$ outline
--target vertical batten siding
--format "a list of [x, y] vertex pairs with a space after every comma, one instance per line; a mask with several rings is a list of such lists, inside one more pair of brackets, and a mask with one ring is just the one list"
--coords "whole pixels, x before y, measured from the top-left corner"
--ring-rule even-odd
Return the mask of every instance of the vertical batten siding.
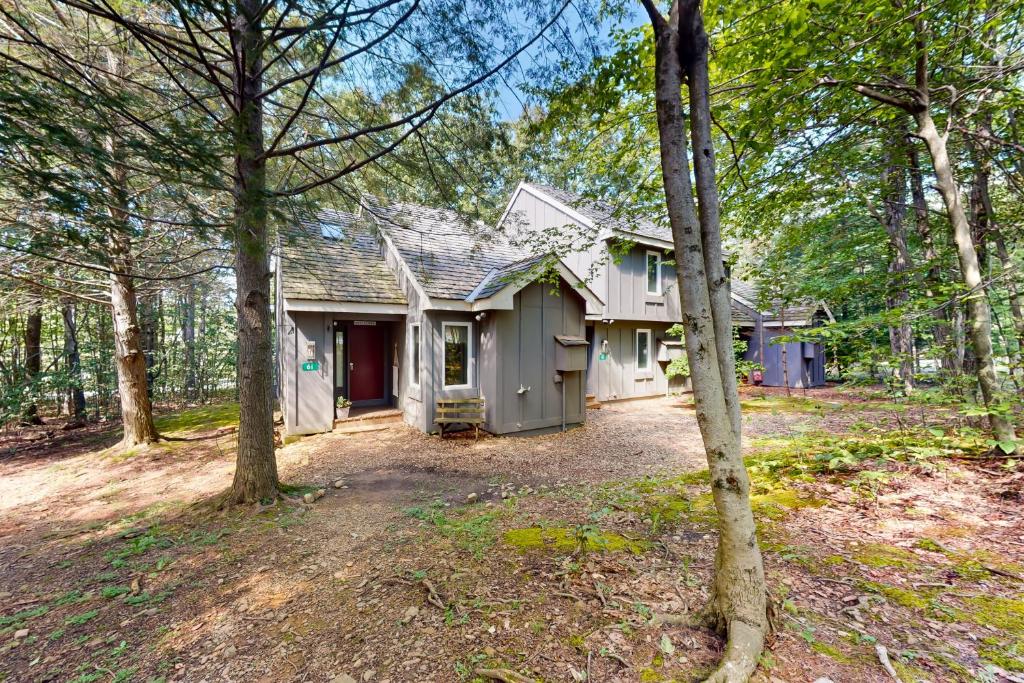
[[[591, 244], [585, 234], [587, 228], [569, 214], [526, 191], [521, 191], [516, 196], [510, 208], [504, 228], [514, 234], [525, 232], [541, 232], [555, 228], [563, 229], [565, 235], [573, 235], [572, 242], [579, 245], [579, 249], [566, 254], [561, 261], [596, 294], [602, 301], [607, 302], [607, 283], [609, 263], [601, 263], [606, 254], [606, 247], [603, 241]], [[600, 315], [605, 312], [601, 309], [593, 310], [588, 306], [586, 314]]]
[[[532, 283], [516, 294], [514, 309], [509, 311], [493, 311], [493, 327], [500, 351], [495, 367], [497, 375], [497, 406], [489, 418], [488, 430], [499, 434], [559, 427], [562, 419], [562, 390], [564, 386], [567, 425], [582, 423], [585, 418], [584, 372], [565, 373], [562, 384], [555, 382], [555, 334], [584, 336], [584, 301], [572, 287], [562, 282], [559, 291], [552, 292], [550, 283]], [[517, 392], [521, 386], [530, 389], [522, 394]]]
[[[667, 363], [657, 361], [659, 342], [664, 339], [671, 339], [665, 333], [671, 325], [667, 323], [629, 321], [595, 325], [593, 359], [591, 365], [591, 373], [596, 375], [594, 385], [596, 396], [599, 401], [666, 395], [669, 388], [669, 382], [665, 374]], [[652, 368], [650, 372], [637, 372], [636, 367], [636, 333], [638, 329], [650, 329], [652, 334], [651, 344]], [[671, 391], [679, 391], [685, 388], [684, 380], [676, 379], [671, 382]], [[599, 359], [604, 339], [608, 341], [608, 358], [603, 361]]]
[[[671, 255], [660, 249], [638, 244], [622, 255], [618, 263], [612, 261], [608, 268], [605, 318], [615, 320], [646, 320], [662, 322], [677, 322], [681, 320], [678, 288], [674, 268], [663, 261], [671, 259]], [[662, 295], [647, 294], [646, 268], [646, 256], [648, 251], [656, 251], [662, 255], [661, 285]]]
[[[332, 430], [333, 424], [333, 367], [331, 361], [333, 354], [333, 340], [330, 334], [331, 324], [328, 314], [313, 312], [293, 312], [289, 314], [294, 324], [293, 343], [289, 345], [293, 351], [291, 367], [286, 373], [291, 379], [290, 385], [293, 416], [288, 424], [288, 433], [312, 433]], [[317, 371], [303, 371], [300, 366], [306, 359], [306, 344], [312, 340], [316, 345], [316, 357], [319, 367]]]

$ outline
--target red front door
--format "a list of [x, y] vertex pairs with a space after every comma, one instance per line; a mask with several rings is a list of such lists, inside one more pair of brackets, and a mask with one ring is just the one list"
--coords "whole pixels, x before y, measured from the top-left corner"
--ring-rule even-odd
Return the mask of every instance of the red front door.
[[349, 399], [354, 402], [361, 401], [379, 401], [385, 399], [385, 365], [387, 345], [386, 331], [383, 325], [362, 325], [354, 323], [349, 326], [348, 342], [349, 368]]

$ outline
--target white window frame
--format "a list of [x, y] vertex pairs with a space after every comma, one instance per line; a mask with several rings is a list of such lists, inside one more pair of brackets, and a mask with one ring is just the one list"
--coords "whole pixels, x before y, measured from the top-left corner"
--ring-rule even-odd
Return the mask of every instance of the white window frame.
[[[422, 332], [421, 323], [412, 323], [410, 326], [410, 336], [411, 340], [410, 345], [410, 364], [411, 368], [410, 377], [410, 386], [418, 390], [420, 386], [420, 377], [423, 360], [422, 353], [423, 349], [422, 340]], [[417, 342], [419, 346], [419, 357], [417, 357]]]
[[[443, 389], [466, 389], [473, 388], [474, 384], [473, 372], [475, 365], [475, 351], [473, 341], [473, 324], [470, 322], [456, 322], [442, 321], [442, 337], [441, 341], [442, 349], [442, 369], [441, 367]], [[450, 385], [446, 383], [447, 350], [446, 337], [446, 332], [449, 327], [464, 327], [467, 331], [467, 366], [466, 370], [467, 380], [466, 384]]]
[[[651, 329], [637, 329], [635, 333], [635, 338], [634, 359], [637, 372], [651, 372], [653, 367], [652, 360], [652, 355], [653, 335]], [[647, 362], [646, 366], [640, 366], [639, 341], [640, 335], [646, 335], [647, 339]]]
[[[647, 250], [645, 254], [644, 270], [645, 276], [645, 286], [647, 295], [661, 296], [663, 292], [662, 281], [663, 277], [662, 268], [662, 256], [661, 252], [652, 250]], [[656, 260], [656, 266], [655, 271], [656, 275], [655, 290], [650, 290], [649, 273], [649, 261], [652, 254]]]

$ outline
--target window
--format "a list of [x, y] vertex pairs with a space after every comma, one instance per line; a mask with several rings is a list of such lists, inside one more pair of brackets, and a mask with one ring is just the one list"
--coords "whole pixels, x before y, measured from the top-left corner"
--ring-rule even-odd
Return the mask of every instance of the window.
[[410, 331], [411, 365], [411, 375], [410, 382], [414, 387], [418, 387], [420, 383], [421, 365], [421, 327], [419, 323], [411, 325]]
[[651, 371], [651, 330], [647, 329], [640, 329], [636, 331], [636, 371]]
[[471, 323], [454, 323], [444, 322], [442, 326], [444, 365], [444, 388], [467, 388], [471, 386], [470, 363], [472, 355]]
[[646, 251], [646, 258], [647, 293], [651, 295], [662, 295], [662, 279], [661, 275], [662, 265], [662, 256], [660, 252], [652, 251]]

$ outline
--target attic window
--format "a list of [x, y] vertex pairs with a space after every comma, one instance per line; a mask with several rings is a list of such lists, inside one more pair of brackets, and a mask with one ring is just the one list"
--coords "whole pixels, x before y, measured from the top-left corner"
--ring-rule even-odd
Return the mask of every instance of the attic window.
[[341, 240], [343, 237], [342, 227], [338, 224], [330, 223], [321, 223], [320, 226], [321, 234], [325, 239], [336, 240]]

